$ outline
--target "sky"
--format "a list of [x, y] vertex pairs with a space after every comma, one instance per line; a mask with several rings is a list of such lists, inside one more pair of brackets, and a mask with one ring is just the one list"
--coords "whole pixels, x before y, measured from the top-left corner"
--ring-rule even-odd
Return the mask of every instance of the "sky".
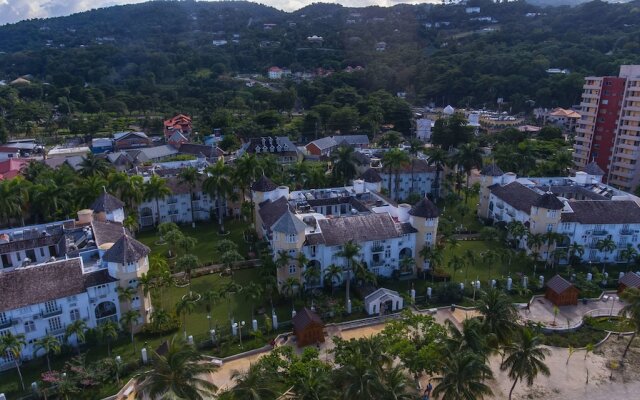
[[[62, 16], [95, 8], [106, 7], [121, 4], [126, 4], [139, 3], [146, 0], [0, 0], [0, 25], [17, 22], [26, 19]], [[333, 0], [345, 6], [357, 7], [373, 5], [390, 6], [400, 3], [422, 3], [437, 2], [440, 0]], [[314, 0], [262, 0], [257, 2], [269, 5], [283, 10], [290, 11], [298, 9], [314, 2]]]

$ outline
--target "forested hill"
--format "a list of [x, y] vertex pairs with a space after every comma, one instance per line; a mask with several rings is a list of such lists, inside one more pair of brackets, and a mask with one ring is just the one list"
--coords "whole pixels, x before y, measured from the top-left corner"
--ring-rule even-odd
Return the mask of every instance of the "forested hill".
[[[296, 71], [315, 71], [318, 67], [339, 72], [347, 66], [363, 66], [365, 71], [349, 75], [335, 74], [327, 84], [300, 88], [303, 106], [312, 106], [316, 98], [340, 86], [351, 86], [362, 94], [382, 89], [394, 94], [402, 90], [412, 102], [463, 105], [492, 104], [501, 96], [517, 110], [534, 106], [570, 106], [578, 101], [583, 77], [588, 74], [616, 74], [621, 63], [640, 63], [640, 0], [622, 5], [596, 1], [573, 7], [538, 7], [523, 1], [495, 4], [490, 0], [469, 0], [467, 6], [480, 6], [481, 13], [468, 14], [462, 5], [399, 5], [389, 8], [374, 7], [351, 9], [337, 5], [315, 4], [291, 13], [248, 2], [154, 2], [101, 9], [53, 19], [25, 21], [0, 28], [0, 80], [12, 80], [19, 76], [31, 75], [34, 81], [48, 84], [46, 89], [30, 96], [42, 96], [55, 89], [64, 89], [81, 108], [87, 91], [94, 91], [99, 103], [115, 98], [128, 102], [152, 99], [154, 109], [179, 108], [187, 101], [190, 109], [199, 109], [214, 93], [230, 89], [228, 77], [238, 73], [265, 73], [268, 67], [275, 65]], [[547, 68], [569, 69], [569, 74], [547, 74]], [[307, 38], [314, 35], [323, 37], [322, 44], [310, 42]], [[376, 43], [386, 43], [385, 51], [376, 51]], [[69, 97], [55, 93], [55, 99], [47, 98], [55, 106], [56, 99]], [[213, 40], [227, 40], [226, 44], [214, 47]]]

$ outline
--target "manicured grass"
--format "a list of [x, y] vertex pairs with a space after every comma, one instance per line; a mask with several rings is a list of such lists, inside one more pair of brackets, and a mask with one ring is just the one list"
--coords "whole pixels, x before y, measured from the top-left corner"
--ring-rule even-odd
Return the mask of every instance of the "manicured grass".
[[586, 326], [583, 326], [574, 332], [564, 333], [558, 333], [544, 334], [544, 344], [551, 346], [580, 348], [585, 347], [590, 344], [594, 345], [602, 340], [606, 337], [607, 333], [601, 330], [597, 330]]
[[[231, 233], [223, 236], [218, 234], [218, 224], [213, 222], [197, 222], [195, 229], [190, 226], [184, 225], [180, 227], [184, 234], [197, 239], [197, 244], [195, 248], [191, 253], [197, 256], [201, 264], [206, 265], [215, 264], [219, 263], [219, 255], [215, 249], [215, 244], [222, 239], [226, 239], [231, 240], [239, 246], [239, 251], [242, 256], [248, 257], [249, 245], [244, 239], [243, 232], [250, 227], [250, 223], [239, 220], [230, 220], [225, 222], [225, 229]], [[166, 255], [169, 249], [166, 244], [157, 244], [160, 239], [156, 230], [140, 232], [135, 238], [150, 247], [152, 254], [160, 253]]]
[[585, 320], [585, 324], [595, 329], [599, 330], [603, 330], [615, 332], [631, 332], [634, 330], [634, 326], [629, 319], [617, 317], [607, 317], [603, 317], [589, 318]]
[[440, 218], [447, 219], [453, 221], [454, 232], [460, 227], [462, 231], [479, 232], [484, 226], [477, 217], [478, 194], [470, 195], [466, 203], [465, 204], [464, 199], [455, 202], [441, 201], [438, 204], [441, 214]]

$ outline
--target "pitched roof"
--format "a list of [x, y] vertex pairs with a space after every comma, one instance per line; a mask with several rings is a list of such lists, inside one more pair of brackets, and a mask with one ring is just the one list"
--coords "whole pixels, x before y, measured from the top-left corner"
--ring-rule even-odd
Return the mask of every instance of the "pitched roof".
[[372, 214], [319, 220], [318, 223], [327, 246], [332, 246], [341, 245], [349, 241], [360, 242], [379, 240], [383, 240], [391, 238], [399, 237], [403, 234], [396, 226], [392, 218], [387, 214], [376, 214]]
[[595, 176], [604, 176], [605, 172], [601, 169], [595, 161], [593, 161], [588, 164], [585, 167], [583, 171], [584, 172], [590, 175]]
[[140, 138], [149, 139], [147, 135], [143, 132], [138, 132], [131, 131], [127, 132], [122, 132], [114, 133], [114, 139], [115, 141], [119, 141], [125, 139], [130, 136], [135, 136]]
[[623, 284], [627, 287], [631, 287], [640, 288], [640, 276], [637, 274], [633, 272], [627, 272], [623, 277], [619, 279], [619, 284]]
[[529, 213], [532, 207], [538, 200], [541, 195], [533, 190], [517, 182], [513, 182], [503, 186], [498, 184], [490, 186], [491, 193], [509, 205], [521, 211]]
[[481, 173], [481, 175], [488, 176], [500, 176], [504, 175], [504, 172], [499, 168], [497, 164], [493, 163], [492, 163], [482, 168]]
[[191, 143], [183, 143], [178, 150], [180, 153], [193, 155], [198, 156], [202, 154], [207, 158], [214, 158], [219, 157], [223, 155], [223, 151], [219, 148], [215, 146], [206, 145]]
[[312, 144], [316, 146], [321, 150], [329, 149], [333, 147], [337, 146], [338, 143], [331, 137], [325, 137], [313, 141], [308, 144], [307, 146], [308, 146]]
[[119, 280], [110, 276], [106, 268], [104, 268], [90, 273], [84, 274], [83, 279], [84, 277], [84, 287], [87, 288], [118, 281]]
[[55, 262], [21, 268], [6, 272], [0, 273], [0, 312], [11, 310], [48, 301], [79, 294], [85, 291], [85, 287], [80, 258], [73, 258]]
[[104, 212], [108, 213], [113, 211], [119, 209], [123, 208], [125, 204], [120, 200], [114, 196], [110, 194], [106, 192], [101, 193], [99, 197], [94, 201], [90, 208], [95, 212]]
[[269, 228], [282, 217], [283, 214], [289, 210], [289, 206], [287, 201], [284, 197], [280, 197], [275, 201], [268, 200], [260, 205], [259, 214], [264, 225]]
[[345, 144], [352, 145], [369, 145], [369, 139], [367, 135], [337, 135], [333, 137], [334, 141], [339, 145]]
[[362, 179], [366, 182], [371, 183], [375, 183], [382, 182], [382, 179], [377, 171], [371, 168], [369, 168], [361, 175], [361, 179]]
[[437, 218], [439, 215], [439, 211], [435, 204], [425, 197], [413, 206], [409, 212], [409, 214], [417, 217], [426, 218]]
[[107, 243], [114, 243], [118, 241], [122, 236], [129, 233], [123, 226], [122, 224], [116, 222], [92, 220], [91, 225], [93, 233], [94, 239], [97, 246]]
[[292, 323], [296, 331], [301, 331], [313, 323], [323, 325], [322, 321], [318, 314], [312, 311], [305, 307], [297, 313], [292, 319]]
[[273, 226], [272, 229], [275, 232], [286, 233], [284, 234], [292, 235], [302, 233], [305, 231], [306, 224], [296, 217], [290, 211], [284, 213]]
[[278, 186], [272, 181], [264, 175], [262, 175], [259, 179], [252, 184], [251, 189], [251, 190], [259, 192], [269, 192], [275, 190]]
[[629, 224], [640, 223], [640, 207], [633, 201], [626, 201], [610, 200], [606, 201], [600, 200], [580, 200], [578, 201], [570, 201], [568, 204], [574, 212], [563, 212], [561, 215], [561, 222], [576, 222], [584, 224]]
[[124, 264], [136, 262], [150, 253], [150, 249], [145, 245], [127, 235], [123, 235], [120, 239], [117, 240], [111, 248], [104, 253], [103, 258], [104, 261]]
[[144, 148], [135, 151], [135, 157], [137, 161], [141, 162], [163, 158], [178, 154], [178, 150], [168, 144], [159, 146]]
[[547, 282], [546, 286], [553, 291], [558, 294], [562, 293], [574, 286], [570, 282], [563, 278], [559, 275], [556, 275]]
[[380, 288], [365, 296], [364, 301], [366, 302], [364, 303], [369, 303], [378, 299], [386, 295], [393, 297], [399, 298], [400, 296], [398, 292], [385, 288]]
[[279, 137], [273, 136], [266, 136], [268, 137], [253, 138], [244, 146], [247, 153], [257, 153], [261, 154], [264, 153], [289, 154], [298, 154], [298, 149], [288, 137], [284, 136]]
[[564, 203], [557, 198], [553, 193], [547, 192], [536, 200], [533, 205], [537, 207], [543, 208], [551, 210], [560, 210], [564, 207]]

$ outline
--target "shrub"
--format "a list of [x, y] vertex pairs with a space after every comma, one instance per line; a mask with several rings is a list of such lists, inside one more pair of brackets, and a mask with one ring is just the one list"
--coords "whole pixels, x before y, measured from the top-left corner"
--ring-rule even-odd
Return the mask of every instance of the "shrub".
[[140, 333], [144, 336], [159, 336], [175, 332], [180, 328], [181, 324], [179, 319], [176, 316], [172, 315], [168, 318], [160, 322], [147, 323], [142, 326]]

